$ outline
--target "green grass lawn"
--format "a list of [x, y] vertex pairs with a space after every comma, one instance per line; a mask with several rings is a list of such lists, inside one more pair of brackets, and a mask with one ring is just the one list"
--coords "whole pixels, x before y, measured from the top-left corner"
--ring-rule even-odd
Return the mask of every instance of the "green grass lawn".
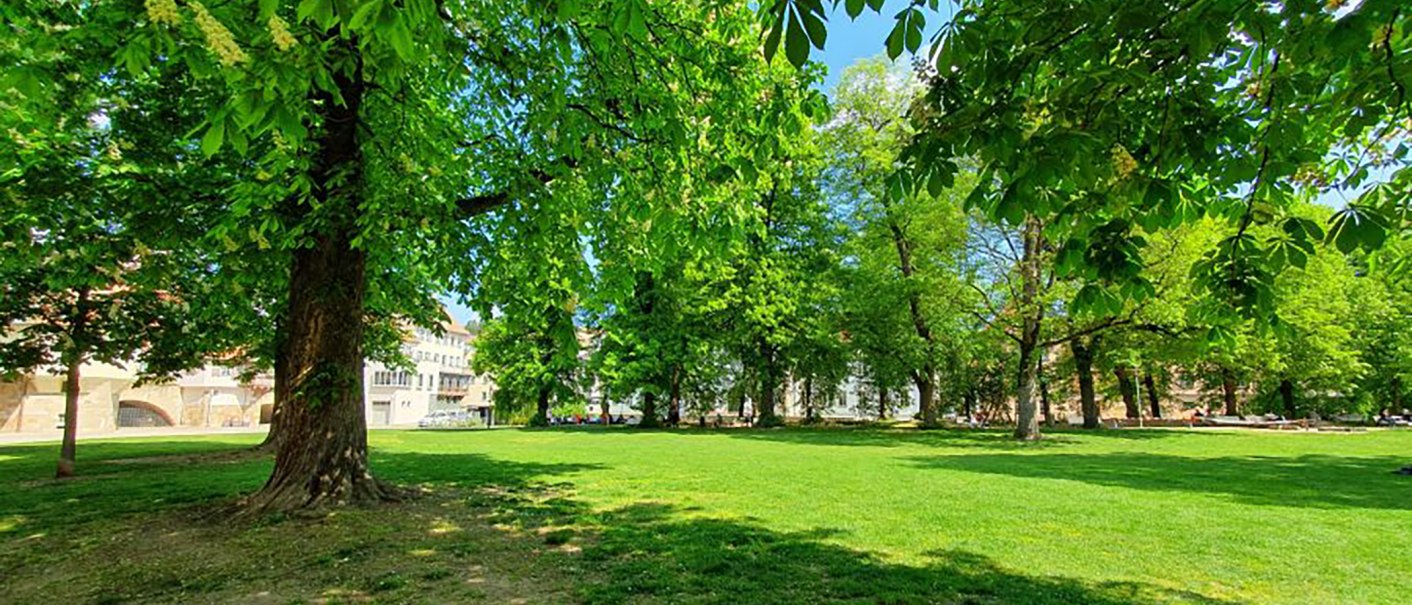
[[425, 486], [429, 493], [411, 502], [288, 518], [234, 521], [228, 515], [236, 496], [259, 488], [271, 462], [240, 451], [256, 437], [80, 442], [80, 477], [66, 484], [49, 480], [56, 445], [0, 446], [0, 602], [383, 602], [796, 603], [1412, 603], [1412, 479], [1391, 472], [1412, 460], [1412, 431], [1347, 434], [1149, 431], [1056, 434], [1039, 444], [1016, 444], [1000, 433], [790, 429], [657, 432], [582, 430], [372, 433], [375, 472], [388, 480]]

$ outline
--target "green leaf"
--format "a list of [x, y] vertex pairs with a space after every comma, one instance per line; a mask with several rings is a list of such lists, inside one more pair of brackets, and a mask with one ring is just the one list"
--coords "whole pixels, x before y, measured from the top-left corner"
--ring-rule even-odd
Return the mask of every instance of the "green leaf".
[[846, 0], [845, 7], [846, 12], [850, 18], [855, 19], [860, 15], [865, 5], [865, 0]]
[[786, 56], [790, 63], [797, 67], [801, 66], [807, 61], [809, 52], [809, 42], [806, 36], [806, 32], [800, 24], [797, 15], [791, 14], [788, 20], [788, 24], [785, 35]]
[[783, 25], [778, 23], [770, 27], [766, 34], [763, 50], [766, 62], [771, 62], [778, 49]]
[[209, 128], [203, 137], [201, 143], [202, 152], [207, 156], [211, 156], [217, 153], [223, 144], [225, 127], [224, 121], [218, 121]]
[[906, 32], [905, 22], [899, 18], [896, 22], [892, 30], [886, 40], [886, 49], [888, 57], [894, 60], [901, 55], [904, 47]]
[[354, 13], [348, 24], [351, 29], [361, 29], [366, 22], [371, 18], [377, 15], [384, 4], [380, 0], [368, 0], [361, 5]]
[[804, 12], [802, 16], [804, 26], [814, 47], [820, 50], [823, 50], [827, 35], [827, 29], [822, 19], [817, 15], [811, 12]]
[[1347, 254], [1359, 249], [1371, 251], [1381, 247], [1387, 236], [1386, 220], [1375, 209], [1355, 205], [1351, 205], [1333, 215], [1327, 238], [1341, 252]]

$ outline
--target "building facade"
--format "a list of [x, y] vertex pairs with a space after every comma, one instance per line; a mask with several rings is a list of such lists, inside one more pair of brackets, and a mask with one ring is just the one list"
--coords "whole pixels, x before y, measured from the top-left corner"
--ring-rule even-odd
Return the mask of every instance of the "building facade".
[[[80, 367], [79, 434], [121, 434], [123, 429], [172, 427], [211, 428], [267, 425], [274, 409], [273, 377], [265, 373], [241, 380], [242, 368], [211, 364], [164, 383], [138, 385], [138, 373], [134, 368], [91, 362]], [[493, 423], [494, 380], [476, 375], [469, 369], [474, 350], [474, 332], [447, 317], [439, 335], [431, 330], [408, 326], [402, 348], [414, 366], [410, 371], [368, 361], [364, 368], [364, 401], [369, 426], [410, 426], [435, 411], [463, 411], [487, 426]], [[63, 373], [39, 371], [7, 381], [0, 380], [0, 432], [62, 435], [65, 401]]]
[[[121, 433], [122, 429], [172, 427], [208, 428], [252, 426], [268, 420], [268, 413], [273, 407], [272, 376], [258, 376], [246, 381], [239, 380], [240, 369], [218, 365], [209, 365], [165, 383], [138, 385], [137, 372], [121, 366], [91, 362], [81, 366], [78, 429], [81, 434]], [[41, 370], [10, 381], [0, 381], [0, 432], [61, 435], [64, 423], [65, 395], [63, 391], [64, 375]]]
[[474, 332], [448, 317], [442, 322], [440, 335], [426, 328], [408, 326], [404, 333], [403, 352], [413, 363], [412, 371], [387, 366], [377, 362], [366, 362], [364, 372], [365, 404], [369, 426], [412, 426], [435, 411], [464, 411], [487, 425], [492, 424], [494, 383], [487, 377], [476, 376], [469, 367], [474, 353]]

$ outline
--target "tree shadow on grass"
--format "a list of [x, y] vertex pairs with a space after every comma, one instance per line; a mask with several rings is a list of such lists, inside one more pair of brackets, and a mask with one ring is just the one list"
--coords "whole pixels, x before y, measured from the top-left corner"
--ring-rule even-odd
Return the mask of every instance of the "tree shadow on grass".
[[636, 504], [599, 515], [597, 532], [587, 538], [583, 554], [587, 583], [580, 587], [580, 596], [585, 603], [767, 603], [774, 604], [859, 603], [945, 603], [1058, 605], [1062, 604], [1221, 603], [1196, 593], [1174, 591], [1143, 583], [1096, 583], [1067, 578], [1030, 576], [1004, 569], [984, 556], [962, 551], [928, 553], [928, 561], [920, 567], [891, 563], [872, 555], [825, 541], [838, 532], [825, 529], [782, 533], [747, 522], [680, 515], [672, 506], [657, 504]]
[[1000, 453], [914, 457], [909, 459], [919, 467], [1025, 478], [1069, 480], [1105, 486], [1155, 491], [1186, 492], [1228, 496], [1249, 504], [1331, 509], [1350, 508], [1412, 510], [1412, 501], [1407, 496], [1412, 480], [1392, 472], [1406, 461], [1392, 457], [1346, 457], [1322, 455], [1306, 455], [1294, 457], [1246, 456], [1199, 458], [1143, 453], [1074, 454], [1043, 454], [1021, 455]]
[[[49, 532], [112, 518], [197, 505], [223, 510], [242, 496], [258, 490], [267, 479], [274, 463], [270, 454], [251, 451], [248, 445], [215, 442], [154, 440], [147, 442], [98, 442], [84, 447], [77, 478], [62, 480], [52, 479], [51, 448], [30, 445], [0, 448], [0, 455], [16, 456], [0, 462], [0, 538]], [[532, 463], [499, 460], [477, 453], [440, 454], [395, 452], [387, 454], [375, 448], [370, 452], [372, 472], [382, 479], [399, 484], [474, 488], [482, 486], [524, 486], [580, 471], [603, 468], [594, 464]]]

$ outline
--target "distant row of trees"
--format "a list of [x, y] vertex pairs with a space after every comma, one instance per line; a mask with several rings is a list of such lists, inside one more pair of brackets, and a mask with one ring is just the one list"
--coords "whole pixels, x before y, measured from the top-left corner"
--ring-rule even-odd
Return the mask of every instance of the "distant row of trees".
[[[1402, 409], [1404, 383], [1412, 374], [1412, 300], [1400, 272], [1376, 266], [1376, 257], [1317, 241], [1281, 250], [1290, 266], [1273, 277], [1265, 296], [1270, 313], [1249, 319], [1227, 313], [1192, 270], [1239, 227], [1209, 218], [1089, 252], [1055, 245], [1043, 237], [1045, 220], [1031, 216], [1016, 228], [964, 206], [979, 176], [970, 168], [936, 192], [901, 189], [895, 179], [911, 130], [905, 117], [922, 90], [914, 74], [875, 58], [848, 68], [832, 94], [833, 115], [809, 136], [798, 136], [791, 158], [791, 188], [767, 193], [746, 229], [712, 254], [698, 254], [634, 274], [624, 302], [604, 304], [592, 278], [564, 298], [588, 301], [583, 309], [550, 309], [559, 334], [523, 330], [524, 317], [504, 311], [487, 325], [476, 367], [498, 377], [504, 410], [535, 400], [543, 411], [554, 401], [578, 401], [596, 383], [607, 399], [637, 402], [649, 425], [751, 400], [765, 426], [779, 421], [774, 408], [788, 382], [808, 418], [831, 406], [847, 380], [876, 399], [863, 405], [882, 418], [917, 394], [920, 423], [935, 426], [942, 411], [970, 412], [984, 406], [1011, 419], [1013, 405], [1037, 407], [1036, 417], [1053, 423], [1053, 403], [1076, 397], [1087, 427], [1099, 426], [1099, 400], [1122, 401], [1127, 417], [1158, 416], [1176, 381], [1203, 388], [1207, 405], [1219, 413], [1273, 412], [1291, 416]], [[1144, 259], [1138, 290], [1120, 297], [1090, 284], [1082, 255], [1094, 252]], [[1282, 220], [1247, 228], [1259, 241], [1278, 241], [1291, 230], [1322, 230], [1333, 210], [1305, 202], [1293, 205]], [[572, 334], [583, 328], [602, 335], [590, 359]], [[525, 375], [547, 379], [521, 389]], [[1399, 242], [1381, 255], [1396, 255], [1404, 245]]]

